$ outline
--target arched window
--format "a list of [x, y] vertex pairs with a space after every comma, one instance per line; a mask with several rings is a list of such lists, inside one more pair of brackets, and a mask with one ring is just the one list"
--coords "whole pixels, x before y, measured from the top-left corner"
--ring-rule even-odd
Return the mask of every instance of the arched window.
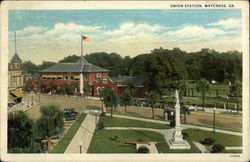
[[98, 78], [102, 77], [101, 76], [101, 73], [97, 73], [96, 76]]
[[98, 87], [96, 88], [97, 92], [96, 90], [97, 95], [100, 95], [101, 89], [102, 88]]

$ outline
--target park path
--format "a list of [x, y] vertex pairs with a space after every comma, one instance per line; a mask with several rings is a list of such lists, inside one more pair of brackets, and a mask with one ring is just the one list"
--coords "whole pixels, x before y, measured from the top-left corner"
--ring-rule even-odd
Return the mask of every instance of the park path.
[[[112, 115], [115, 117], [130, 119], [143, 121], [156, 123], [163, 124], [169, 124], [169, 122], [165, 121], [156, 120], [150, 119], [146, 119], [134, 117], [127, 116], [121, 115]], [[182, 129], [194, 128], [197, 129], [205, 130], [209, 131], [213, 131], [213, 128], [204, 127], [195, 125], [181, 124]], [[240, 132], [229, 131], [227, 130], [215, 129], [215, 132], [229, 134], [231, 135], [242, 136], [242, 133]]]
[[224, 150], [242, 150], [243, 149], [242, 146], [229, 146], [224, 148], [226, 149]]
[[199, 148], [199, 151], [200, 149], [202, 153], [210, 153], [210, 150], [205, 146], [198, 142], [193, 141], [193, 143], [197, 146], [195, 147]]
[[[64, 153], [82, 153], [87, 153], [89, 145], [90, 145], [91, 140], [96, 128], [96, 123], [98, 123], [99, 117], [99, 113], [97, 116], [92, 112], [88, 112], [88, 113], [81, 125], [77, 131], [75, 135], [66, 149]], [[80, 151], [80, 145], [82, 145], [81, 150], [81, 152]]]

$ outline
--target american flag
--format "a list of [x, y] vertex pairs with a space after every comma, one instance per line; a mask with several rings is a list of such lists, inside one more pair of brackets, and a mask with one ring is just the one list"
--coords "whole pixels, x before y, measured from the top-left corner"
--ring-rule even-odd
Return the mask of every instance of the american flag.
[[90, 41], [89, 37], [84, 36], [80, 36], [82, 37], [82, 41], [85, 42], [90, 42]]

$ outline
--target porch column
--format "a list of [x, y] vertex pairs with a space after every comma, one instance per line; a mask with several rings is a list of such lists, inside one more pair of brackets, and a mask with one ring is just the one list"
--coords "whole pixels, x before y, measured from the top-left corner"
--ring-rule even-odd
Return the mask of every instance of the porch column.
[[83, 94], [83, 74], [81, 72], [80, 77], [80, 93]]

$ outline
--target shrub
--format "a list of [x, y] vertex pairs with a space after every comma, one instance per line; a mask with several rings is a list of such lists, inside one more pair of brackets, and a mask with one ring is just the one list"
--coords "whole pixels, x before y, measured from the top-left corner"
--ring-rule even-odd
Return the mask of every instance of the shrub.
[[149, 153], [149, 149], [147, 147], [143, 146], [142, 146], [136, 151], [139, 153]]
[[209, 138], [206, 138], [202, 141], [200, 142], [203, 144], [210, 145], [214, 143], [215, 141], [215, 139], [211, 137], [207, 137]]
[[188, 133], [184, 132], [182, 132], [183, 138], [185, 140], [189, 138], [189, 137]]
[[170, 123], [170, 127], [175, 127], [175, 120], [171, 120]]
[[216, 145], [213, 145], [211, 152], [214, 153], [218, 153], [222, 152], [225, 148], [223, 145], [219, 144], [214, 144]]
[[105, 128], [103, 127], [105, 127], [103, 122], [99, 122], [97, 126], [97, 130], [101, 130]]

